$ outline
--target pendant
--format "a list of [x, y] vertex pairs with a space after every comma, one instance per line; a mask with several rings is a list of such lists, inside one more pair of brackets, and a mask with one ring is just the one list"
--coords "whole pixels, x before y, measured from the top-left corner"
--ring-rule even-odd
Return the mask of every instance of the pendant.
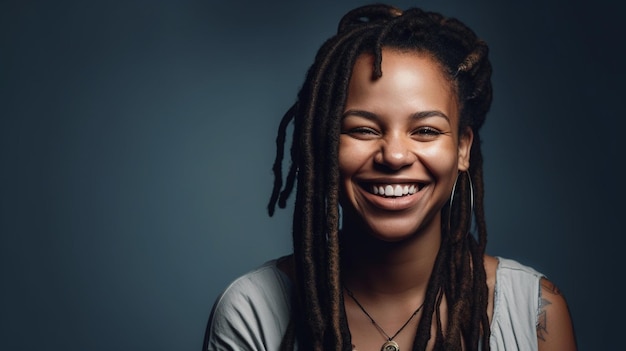
[[391, 340], [388, 341], [382, 345], [381, 351], [400, 351], [399, 346], [395, 341]]

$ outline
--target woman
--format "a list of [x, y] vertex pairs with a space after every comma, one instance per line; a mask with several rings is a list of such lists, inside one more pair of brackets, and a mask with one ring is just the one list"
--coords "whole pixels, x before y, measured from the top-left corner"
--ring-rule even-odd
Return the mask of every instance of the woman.
[[[417, 9], [402, 11], [382, 4], [357, 8], [343, 17], [337, 34], [321, 47], [293, 107], [286, 114], [279, 128], [274, 190], [269, 207], [271, 216], [277, 203], [281, 208], [297, 183], [293, 228], [294, 254], [271, 262], [235, 281], [216, 302], [207, 331], [204, 348], [210, 350], [411, 350], [576, 350], [573, 329], [565, 300], [553, 284], [539, 273], [516, 262], [485, 255], [486, 235], [483, 202], [482, 156], [479, 132], [491, 103], [491, 67], [486, 44], [458, 20]], [[291, 155], [292, 164], [283, 188], [281, 170], [287, 125], [293, 121], [294, 127]], [[470, 232], [474, 222], [477, 238]]]

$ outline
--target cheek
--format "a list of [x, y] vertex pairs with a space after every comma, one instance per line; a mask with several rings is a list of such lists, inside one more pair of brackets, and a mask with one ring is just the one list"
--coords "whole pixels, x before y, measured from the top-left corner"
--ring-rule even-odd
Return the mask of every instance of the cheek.
[[355, 142], [354, 142], [349, 138], [345, 137], [340, 139], [338, 158], [339, 167], [340, 175], [342, 179], [349, 177], [358, 170], [362, 161], [363, 157], [363, 153]]
[[424, 147], [419, 150], [419, 157], [427, 168], [434, 174], [441, 176], [448, 174], [456, 174], [458, 170], [458, 151], [456, 146], [451, 143], [444, 143], [440, 144], [435, 144]]

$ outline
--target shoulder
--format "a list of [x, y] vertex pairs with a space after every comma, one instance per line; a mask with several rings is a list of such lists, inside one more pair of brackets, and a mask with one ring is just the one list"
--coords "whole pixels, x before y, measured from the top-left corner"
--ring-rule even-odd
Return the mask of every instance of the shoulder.
[[569, 309], [563, 294], [556, 286], [556, 285], [546, 278], [542, 278], [540, 282], [540, 304], [537, 327], [537, 333], [539, 348], [540, 351], [558, 350], [576, 350], [576, 345], [574, 331]]
[[522, 264], [514, 260], [498, 257], [495, 275], [494, 306], [492, 325], [492, 350], [515, 350], [521, 347], [539, 351], [560, 350], [576, 350], [572, 325], [566, 303], [560, 291], [543, 274], [528, 266]]
[[260, 307], [253, 304], [263, 302], [272, 302], [279, 301], [288, 297], [291, 290], [291, 284], [285, 275], [278, 269], [277, 264], [278, 260], [272, 260], [238, 278], [227, 287], [216, 301], [215, 305], [217, 309], [250, 307]]
[[277, 260], [272, 260], [233, 281], [216, 300], [208, 323], [205, 340], [205, 349], [214, 350], [254, 350], [273, 349], [274, 345], [279, 345], [289, 320], [290, 310], [291, 283], [285, 274], [277, 268]]

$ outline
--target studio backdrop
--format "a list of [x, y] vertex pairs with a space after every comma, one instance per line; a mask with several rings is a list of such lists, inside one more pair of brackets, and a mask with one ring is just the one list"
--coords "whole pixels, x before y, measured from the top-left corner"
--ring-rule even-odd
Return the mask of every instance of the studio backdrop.
[[[281, 117], [292, 103], [319, 46], [335, 31], [342, 14], [364, 1], [21, 1], [0, 1], [0, 350], [96, 351], [115, 350], [199, 350], [213, 301], [231, 280], [268, 260], [290, 252], [292, 204], [269, 219], [266, 209], [271, 190], [275, 132]], [[483, 130], [489, 253], [515, 259], [542, 271], [560, 287], [570, 304], [581, 350], [612, 350], [621, 344], [624, 309], [617, 286], [623, 275], [623, 136], [624, 56], [622, 6], [605, 0], [591, 2], [531, 1], [401, 1], [392, 4], [402, 8], [418, 6], [463, 20], [488, 42], [493, 65], [494, 103]]]

